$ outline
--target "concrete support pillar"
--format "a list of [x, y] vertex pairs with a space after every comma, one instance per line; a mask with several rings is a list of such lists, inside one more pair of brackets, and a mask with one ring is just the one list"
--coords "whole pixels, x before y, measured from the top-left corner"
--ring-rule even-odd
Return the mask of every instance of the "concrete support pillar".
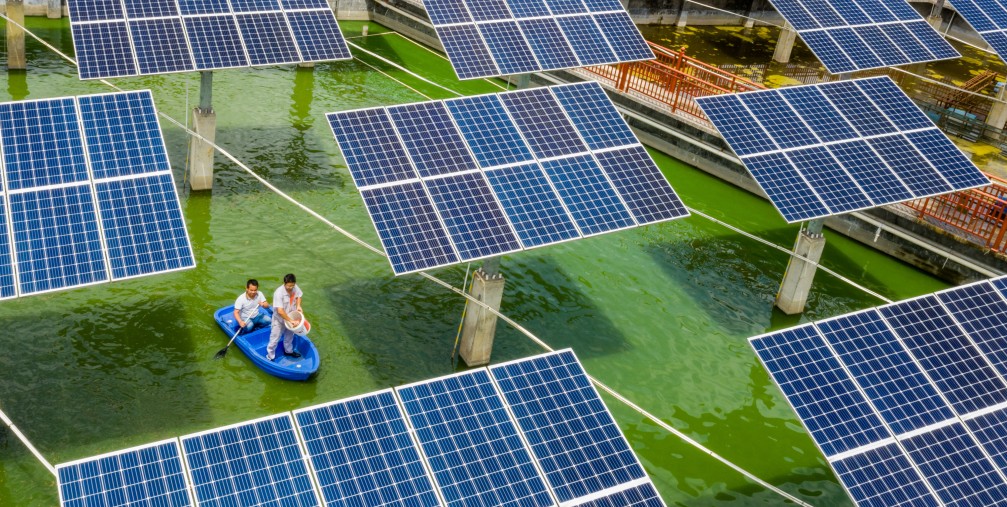
[[[208, 190], [212, 188], [213, 182], [213, 165], [215, 151], [212, 145], [200, 138], [193, 137], [190, 144], [189, 163], [189, 182], [192, 190]], [[192, 130], [212, 142], [215, 140], [216, 116], [212, 108], [204, 109], [196, 107], [193, 112]]]
[[803, 230], [799, 233], [795, 247], [795, 253], [813, 261], [813, 263], [798, 257], [791, 257], [780, 288], [776, 298], [776, 306], [789, 315], [803, 313], [819, 261], [823, 252], [826, 241], [821, 231], [822, 219], [812, 221], [808, 228]]
[[300, 62], [297, 64], [299, 68], [314, 68], [315, 66], [315, 62]]
[[687, 8], [688, 2], [683, 1], [676, 24], [676, 28], [683, 28], [687, 26], [688, 18], [688, 13]]
[[13, 22], [6, 23], [7, 35], [8, 70], [22, 70], [26, 69], [25, 43], [25, 33], [22, 27], [24, 24], [24, 4], [23, 0], [7, 0], [6, 5], [6, 14]]
[[[497, 321], [497, 316], [481, 306], [470, 303], [463, 324], [459, 353], [464, 362], [471, 367], [488, 364], [490, 360]], [[503, 295], [505, 280], [500, 273], [490, 274], [480, 268], [474, 274], [472, 288], [470, 294], [478, 300], [499, 311]]]
[[48, 0], [47, 7], [47, 18], [54, 19], [58, 19], [62, 17], [62, 0]]
[[796, 32], [788, 22], [781, 32], [778, 39], [773, 58], [774, 61], [782, 63], [788, 63], [796, 40]]
[[[986, 124], [997, 129], [1003, 129], [1007, 123], [1007, 104], [1000, 102], [994, 102], [986, 119]], [[997, 95], [997, 99], [1001, 101], [1007, 100], [1007, 81], [1001, 87]]]
[[753, 0], [748, 11], [747, 16], [744, 20], [744, 25], [742, 26], [746, 29], [751, 29], [754, 25], [755, 19], [754, 21], [753, 13], [755, 15], [758, 4], [761, 0]]
[[926, 21], [936, 30], [939, 32], [942, 24], [942, 16], [941, 16], [944, 6], [945, 0], [935, 0], [930, 13]]

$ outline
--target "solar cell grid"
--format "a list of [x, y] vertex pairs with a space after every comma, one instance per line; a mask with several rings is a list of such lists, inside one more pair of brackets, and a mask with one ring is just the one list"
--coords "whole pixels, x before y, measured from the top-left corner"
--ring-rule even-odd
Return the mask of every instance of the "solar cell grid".
[[830, 211], [815, 193], [786, 156], [782, 153], [773, 153], [764, 155], [757, 155], [744, 160], [746, 166], [761, 187], [767, 194], [776, 207], [789, 223], [808, 219], [812, 217], [829, 215]]
[[541, 67], [515, 21], [500, 21], [502, 22], [486, 23], [477, 25], [479, 30], [492, 56], [501, 72], [506, 75], [527, 73], [539, 70]]
[[[821, 90], [852, 126], [863, 136], [871, 136], [896, 132], [897, 128], [887, 120], [885, 114], [875, 106], [873, 102], [862, 92], [854, 82], [850, 81], [828, 83], [821, 86]], [[885, 104], [887, 110], [888, 103]]]
[[331, 10], [327, 0], [280, 0], [281, 6], [285, 11], [298, 10], [302, 9], [307, 10], [313, 10], [322, 9]]
[[798, 86], [779, 89], [779, 93], [800, 117], [804, 118], [807, 126], [814, 131], [818, 138], [826, 142], [847, 140], [859, 137], [853, 128], [817, 87]]
[[191, 476], [197, 500], [201, 505], [288, 505], [302, 507], [312, 507], [320, 504], [308, 472], [308, 467], [294, 432], [292, 419], [289, 414], [275, 416], [181, 437], [183, 455]]
[[158, 74], [194, 70], [194, 65], [191, 52], [188, 46], [180, 18], [130, 21], [129, 26], [140, 74]]
[[786, 20], [791, 25], [797, 30], [800, 31], [821, 28], [819, 24], [814, 18], [802, 5], [798, 0], [773, 0], [771, 3]]
[[623, 5], [617, 0], [584, 0], [584, 3], [589, 11], [597, 13], [598, 12], [619, 12], [624, 11]]
[[634, 217], [639, 224], [647, 224], [687, 216], [689, 212], [643, 147], [638, 145], [632, 147], [598, 153], [597, 158], [600, 165], [612, 181]]
[[518, 25], [543, 70], [557, 69], [574, 67], [578, 65], [577, 58], [558, 25], [554, 19], [544, 18], [535, 19], [519, 20]]
[[855, 65], [857, 69], [864, 69], [875, 68], [884, 66], [884, 62], [877, 55], [867, 43], [861, 39], [853, 29], [849, 28], [837, 28], [828, 31], [829, 36], [833, 39]]
[[536, 156], [540, 159], [585, 152], [587, 149], [566, 114], [548, 88], [537, 88], [529, 90], [502, 94], [500, 96], [511, 116]]
[[861, 38], [868, 47], [871, 48], [885, 66], [894, 66], [906, 64], [912, 61], [895, 43], [891, 41], [883, 31], [878, 26], [860, 26], [853, 29], [857, 36]]
[[876, 202], [897, 202], [912, 199], [913, 195], [900, 179], [872, 149], [867, 143], [862, 140], [859, 140], [826, 146], [834, 157], [858, 182], [866, 194]]
[[590, 149], [595, 150], [637, 144], [636, 138], [600, 85], [596, 81], [571, 85], [553, 87], [552, 91]]
[[519, 250], [520, 245], [498, 202], [493, 196], [488, 184], [480, 171], [427, 180], [425, 184], [449, 234], [452, 238], [461, 260], [469, 260], [504, 254]]
[[123, 19], [124, 15], [121, 0], [75, 0], [67, 3], [68, 11], [71, 19], [76, 22], [95, 21], [114, 20]]
[[302, 58], [307, 61], [317, 61], [340, 60], [351, 58], [350, 52], [332, 12], [327, 8], [323, 10], [288, 12], [286, 14], [293, 36]]
[[900, 24], [881, 25], [880, 28], [900, 49], [912, 61], [924, 61], [937, 59], [935, 55], [928, 50], [904, 25]]
[[824, 28], [843, 26], [847, 24], [832, 7], [829, 2], [822, 0], [801, 0], [801, 4], [815, 19], [820, 26]]
[[904, 131], [920, 129], [933, 128], [934, 124], [906, 94], [891, 80], [878, 79], [857, 80], [856, 85], [875, 103], [884, 104], [884, 115], [900, 130]]
[[516, 127], [509, 117], [498, 97], [489, 95], [483, 95], [445, 101], [447, 106], [474, 155], [482, 168], [486, 168], [529, 161], [533, 159], [531, 152], [522, 139]]
[[965, 420], [965, 425], [990, 457], [1002, 470], [1007, 469], [1007, 410], [1002, 409]]
[[175, 0], [122, 0], [125, 7], [127, 17], [131, 19], [149, 18], [179, 16], [179, 11]]
[[386, 112], [382, 109], [367, 109], [327, 114], [330, 124], [351, 173], [358, 187], [362, 187], [417, 178], [417, 173], [410, 165], [407, 155]]
[[646, 483], [609, 494], [605, 496], [582, 503], [577, 505], [581, 507], [662, 507], [665, 505], [650, 482]]
[[599, 14], [594, 16], [595, 20], [614, 51], [619, 61], [630, 61], [649, 60], [655, 58], [653, 52], [633, 22], [627, 12], [619, 12]]
[[64, 184], [87, 181], [88, 177], [79, 121], [73, 98], [48, 100], [0, 103], [0, 136], [3, 148], [6, 187], [7, 191], [59, 184]]
[[776, 150], [777, 146], [758, 121], [735, 94], [727, 94], [705, 97], [697, 101], [710, 119], [727, 141], [736, 154], [740, 157], [768, 151]]
[[542, 468], [551, 487], [561, 503], [567, 502], [645, 477], [645, 472], [571, 350], [490, 367], [490, 371]]
[[477, 27], [470, 25], [443, 26], [437, 29], [437, 33], [445, 51], [448, 56], [459, 79], [469, 79], [499, 74], [497, 67]]
[[463, 0], [474, 21], [478, 22], [483, 21], [490, 21], [510, 19], [512, 18], [506, 3], [502, 0]]
[[294, 63], [301, 61], [296, 45], [282, 13], [254, 13], [237, 15], [236, 20], [248, 53], [250, 65], [269, 65], [287, 63]]
[[933, 430], [925, 434], [902, 440], [909, 456], [916, 464], [942, 501], [948, 506], [991, 505], [1002, 503], [1007, 499], [1007, 485], [1003, 477], [985, 455], [959, 422]]
[[394, 186], [363, 189], [361, 194], [395, 273], [404, 274], [441, 265], [457, 263], [459, 259], [429, 197], [419, 181]]
[[[180, 13], [184, 16], [206, 14], [226, 14], [231, 12], [230, 7], [227, 0], [178, 0]], [[71, 4], [76, 2], [78, 0], [74, 0]]]
[[853, 0], [832, 0], [830, 4], [839, 14], [848, 25], [862, 25], [871, 24], [872, 20], [866, 14]]
[[873, 204], [847, 172], [839, 165], [826, 148], [819, 146], [811, 148], [801, 149], [788, 152], [787, 155], [801, 174], [805, 177], [825, 204], [830, 208], [833, 213], [840, 213], [869, 207]]
[[581, 66], [588, 66], [614, 63], [619, 61], [592, 17], [588, 15], [577, 15], [579, 16], [559, 17], [557, 21], [578, 58]]
[[542, 170], [537, 164], [525, 164], [486, 171], [486, 176], [508, 217], [524, 248], [531, 248], [559, 242], [580, 237], [579, 233]]
[[913, 147], [903, 136], [898, 135], [870, 139], [866, 141], [893, 170], [899, 178], [917, 197], [934, 195], [954, 190], [937, 172]]
[[804, 122], [782, 97], [777, 93], [771, 92], [759, 92], [742, 95], [738, 98], [776, 142], [780, 148], [785, 149], [815, 144], [819, 142], [818, 138], [814, 135]]
[[61, 505], [78, 507], [101, 505], [158, 506], [167, 507], [189, 507], [193, 505], [182, 466], [177, 439], [173, 439], [63, 464], [57, 466], [57, 481]]
[[925, 21], [921, 19], [919, 20], [906, 23], [905, 27], [938, 59], [958, 58], [960, 54], [946, 41]]
[[574, 14], [579, 14], [588, 12], [585, 6], [581, 0], [545, 0], [545, 1], [553, 15]]
[[229, 0], [233, 11], [236, 12], [278, 12], [281, 10], [277, 0]]
[[1007, 301], [989, 284], [979, 283], [936, 294], [938, 298], [952, 314], [955, 320], [965, 331], [1001, 376], [1007, 376]]
[[557, 159], [543, 162], [542, 166], [580, 229], [585, 236], [631, 227], [635, 224], [626, 207], [591, 155], [582, 155], [573, 157]]
[[555, 505], [499, 395], [494, 388], [487, 370], [476, 370], [448, 377], [400, 387], [396, 390], [444, 499], [449, 507], [465, 505], [486, 505], [540, 507]]
[[11, 256], [11, 249], [10, 238], [8, 234], [8, 223], [6, 209], [6, 196], [0, 190], [0, 299], [5, 299], [15, 297], [16, 293], [13, 260]]
[[245, 67], [249, 65], [248, 58], [242, 45], [235, 19], [228, 15], [215, 16], [191, 17], [184, 18], [184, 22], [189, 39], [192, 43], [194, 65], [197, 70], [219, 69], [237, 67]]
[[306, 445], [314, 475], [318, 480], [326, 505], [333, 507], [375, 507], [380, 506], [403, 507], [433, 507], [441, 505], [391, 390], [386, 390], [375, 393], [296, 411], [294, 413], [298, 429]]
[[895, 443], [887, 445], [832, 462], [838, 478], [847, 488], [852, 499], [861, 507], [887, 507], [896, 505], [910, 507], [937, 507], [941, 505], [934, 497], [917, 471]]
[[988, 185], [988, 178], [974, 170], [974, 164], [948, 138], [936, 129], [931, 129], [926, 131], [907, 133], [906, 137], [916, 150], [934, 166], [955, 189], [961, 189]]
[[433, 25], [438, 28], [443, 25], [472, 22], [472, 18], [467, 9], [463, 0], [424, 0], [424, 7]]
[[813, 52], [831, 73], [844, 73], [858, 70], [858, 66], [851, 58], [843, 47], [825, 31], [809, 31], [801, 33], [801, 37], [809, 48], [814, 48]]
[[509, 8], [516, 19], [522, 19], [536, 17], [549, 17], [551, 13], [544, 0], [505, 0]]
[[388, 113], [394, 122], [397, 130], [420, 176], [426, 178], [438, 175], [464, 171], [479, 168], [454, 125], [450, 115], [442, 102], [427, 102], [387, 108]]

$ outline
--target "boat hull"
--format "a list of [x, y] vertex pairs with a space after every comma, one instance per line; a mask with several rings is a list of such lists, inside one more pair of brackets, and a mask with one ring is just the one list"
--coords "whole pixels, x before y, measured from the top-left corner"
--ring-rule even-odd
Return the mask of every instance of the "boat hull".
[[[238, 334], [234, 343], [254, 364], [267, 373], [283, 379], [304, 381], [317, 371], [319, 364], [319, 357], [318, 352], [312, 341], [304, 335], [295, 335], [294, 342], [294, 349], [302, 356], [298, 358], [283, 355], [283, 346], [281, 341], [277, 348], [277, 358], [273, 361], [267, 361], [266, 356], [266, 348], [268, 344], [270, 332], [270, 326], [247, 333]], [[229, 339], [238, 328], [234, 318], [233, 305], [216, 310], [214, 318]], [[270, 315], [272, 309], [259, 309]]]

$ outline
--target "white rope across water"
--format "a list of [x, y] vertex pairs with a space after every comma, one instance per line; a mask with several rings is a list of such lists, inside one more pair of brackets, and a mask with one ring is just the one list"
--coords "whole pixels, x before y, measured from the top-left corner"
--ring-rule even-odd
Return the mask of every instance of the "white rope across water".
[[[700, 443], [634, 403], [594, 377], [589, 377], [595, 385], [650, 421], [734, 470], [753, 482], [786, 498], [799, 505], [811, 507], [810, 504], [763, 480], [704, 446]], [[273, 192], [359, 245], [378, 255], [387, 256], [382, 250], [362, 240], [295, 199], [267, 181], [239, 159], [214, 142], [189, 129], [187, 125], [158, 110], [159, 116], [209, 145]], [[418, 274], [492, 313], [547, 351], [555, 350], [533, 333], [507, 316], [459, 288], [426, 272], [419, 272]], [[886, 302], [891, 302], [882, 296], [861, 286], [814, 261], [773, 243], [690, 208], [691, 212], [740, 234], [816, 265], [822, 270], [855, 287]], [[380, 56], [353, 45], [358, 49], [416, 78], [460, 96], [461, 94], [432, 81]], [[55, 470], [14, 425], [6, 415], [0, 412], [3, 420], [46, 467], [55, 474]], [[8, 22], [21, 27], [30, 36], [69, 62], [76, 66], [75, 60], [3, 14], [0, 15]], [[124, 91], [106, 80], [99, 81], [118, 91]], [[404, 83], [379, 70], [374, 69], [382, 74], [407, 87]], [[426, 98], [431, 98], [414, 88], [409, 89]]]

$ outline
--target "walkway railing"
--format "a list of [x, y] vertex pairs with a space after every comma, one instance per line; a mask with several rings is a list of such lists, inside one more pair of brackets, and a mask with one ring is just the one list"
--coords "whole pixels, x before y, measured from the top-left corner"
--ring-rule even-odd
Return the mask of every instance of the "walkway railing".
[[916, 211], [918, 218], [935, 224], [957, 235], [998, 253], [1007, 253], [1007, 180], [988, 175], [993, 183], [989, 186], [911, 201], [905, 204], [910, 208]]
[[695, 98], [705, 96], [765, 89], [765, 87], [742, 77], [722, 70], [685, 55], [684, 50], [673, 51], [648, 41], [657, 58], [653, 60], [583, 68], [584, 71], [622, 92], [645, 97], [669, 108], [671, 112], [683, 113], [705, 122], [709, 121], [695, 102]]

